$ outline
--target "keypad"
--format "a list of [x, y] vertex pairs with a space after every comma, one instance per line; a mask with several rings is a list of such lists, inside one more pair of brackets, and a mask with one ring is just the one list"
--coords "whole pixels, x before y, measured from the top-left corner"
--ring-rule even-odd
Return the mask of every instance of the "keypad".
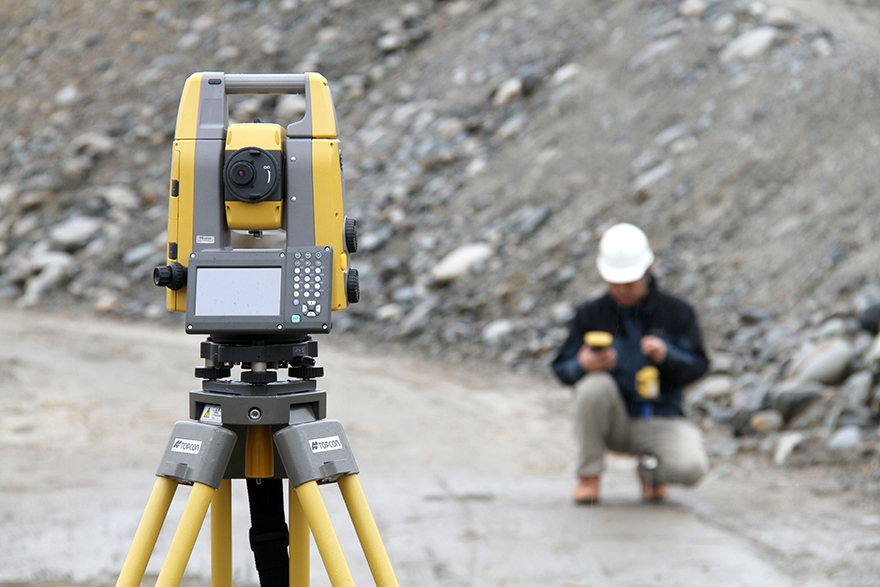
[[319, 251], [294, 252], [292, 287], [292, 300], [295, 311], [292, 321], [297, 322], [303, 318], [317, 318], [326, 307], [328, 290], [325, 286], [327, 281], [325, 269], [325, 261], [329, 262], [332, 258], [330, 253]]

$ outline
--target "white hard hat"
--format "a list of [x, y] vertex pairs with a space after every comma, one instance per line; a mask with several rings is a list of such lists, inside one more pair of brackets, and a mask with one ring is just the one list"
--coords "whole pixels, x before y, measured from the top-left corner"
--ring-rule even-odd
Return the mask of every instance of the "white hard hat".
[[615, 284], [622, 284], [635, 282], [642, 278], [653, 263], [654, 256], [644, 232], [636, 226], [626, 223], [620, 223], [606, 230], [599, 243], [599, 253], [597, 259], [597, 266], [604, 281]]

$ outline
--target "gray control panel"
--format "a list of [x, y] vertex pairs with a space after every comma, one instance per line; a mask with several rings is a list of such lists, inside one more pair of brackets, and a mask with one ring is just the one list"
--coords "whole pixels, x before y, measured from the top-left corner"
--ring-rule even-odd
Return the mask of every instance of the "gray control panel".
[[186, 332], [201, 334], [268, 334], [274, 331], [281, 335], [291, 331], [302, 333], [320, 333], [330, 331], [331, 289], [333, 258], [333, 247], [298, 246], [280, 250], [255, 249], [193, 252], [190, 256], [187, 277], [187, 286], [192, 303], [187, 303], [186, 320]]

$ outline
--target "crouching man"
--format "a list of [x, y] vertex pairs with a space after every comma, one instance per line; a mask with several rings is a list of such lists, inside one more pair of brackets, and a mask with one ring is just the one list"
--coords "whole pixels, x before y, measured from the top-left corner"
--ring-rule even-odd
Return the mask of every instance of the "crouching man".
[[[573, 385], [575, 390], [574, 421], [578, 447], [577, 473], [579, 478], [573, 497], [577, 503], [591, 503], [599, 500], [599, 482], [606, 450], [641, 456], [638, 472], [645, 501], [661, 501], [666, 498], [668, 484], [694, 485], [708, 469], [708, 462], [699, 428], [685, 418], [682, 405], [684, 387], [704, 374], [708, 365], [695, 312], [686, 302], [660, 290], [651, 272], [654, 256], [645, 234], [634, 225], [623, 223], [607, 229], [600, 242], [597, 267], [608, 288], [607, 294], [578, 306], [568, 337], [553, 363], [554, 372], [564, 384]], [[637, 374], [650, 365], [659, 371], [659, 396], [648, 400], [637, 391]], [[607, 332], [613, 336], [613, 343], [604, 349], [585, 344], [585, 333], [595, 331]]]

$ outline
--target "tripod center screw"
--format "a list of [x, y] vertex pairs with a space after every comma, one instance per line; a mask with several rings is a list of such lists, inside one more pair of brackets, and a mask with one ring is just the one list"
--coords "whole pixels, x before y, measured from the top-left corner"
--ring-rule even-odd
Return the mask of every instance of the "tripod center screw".
[[257, 421], [261, 419], [262, 415], [261, 411], [257, 408], [255, 407], [250, 409], [248, 413], [248, 417], [253, 421]]

